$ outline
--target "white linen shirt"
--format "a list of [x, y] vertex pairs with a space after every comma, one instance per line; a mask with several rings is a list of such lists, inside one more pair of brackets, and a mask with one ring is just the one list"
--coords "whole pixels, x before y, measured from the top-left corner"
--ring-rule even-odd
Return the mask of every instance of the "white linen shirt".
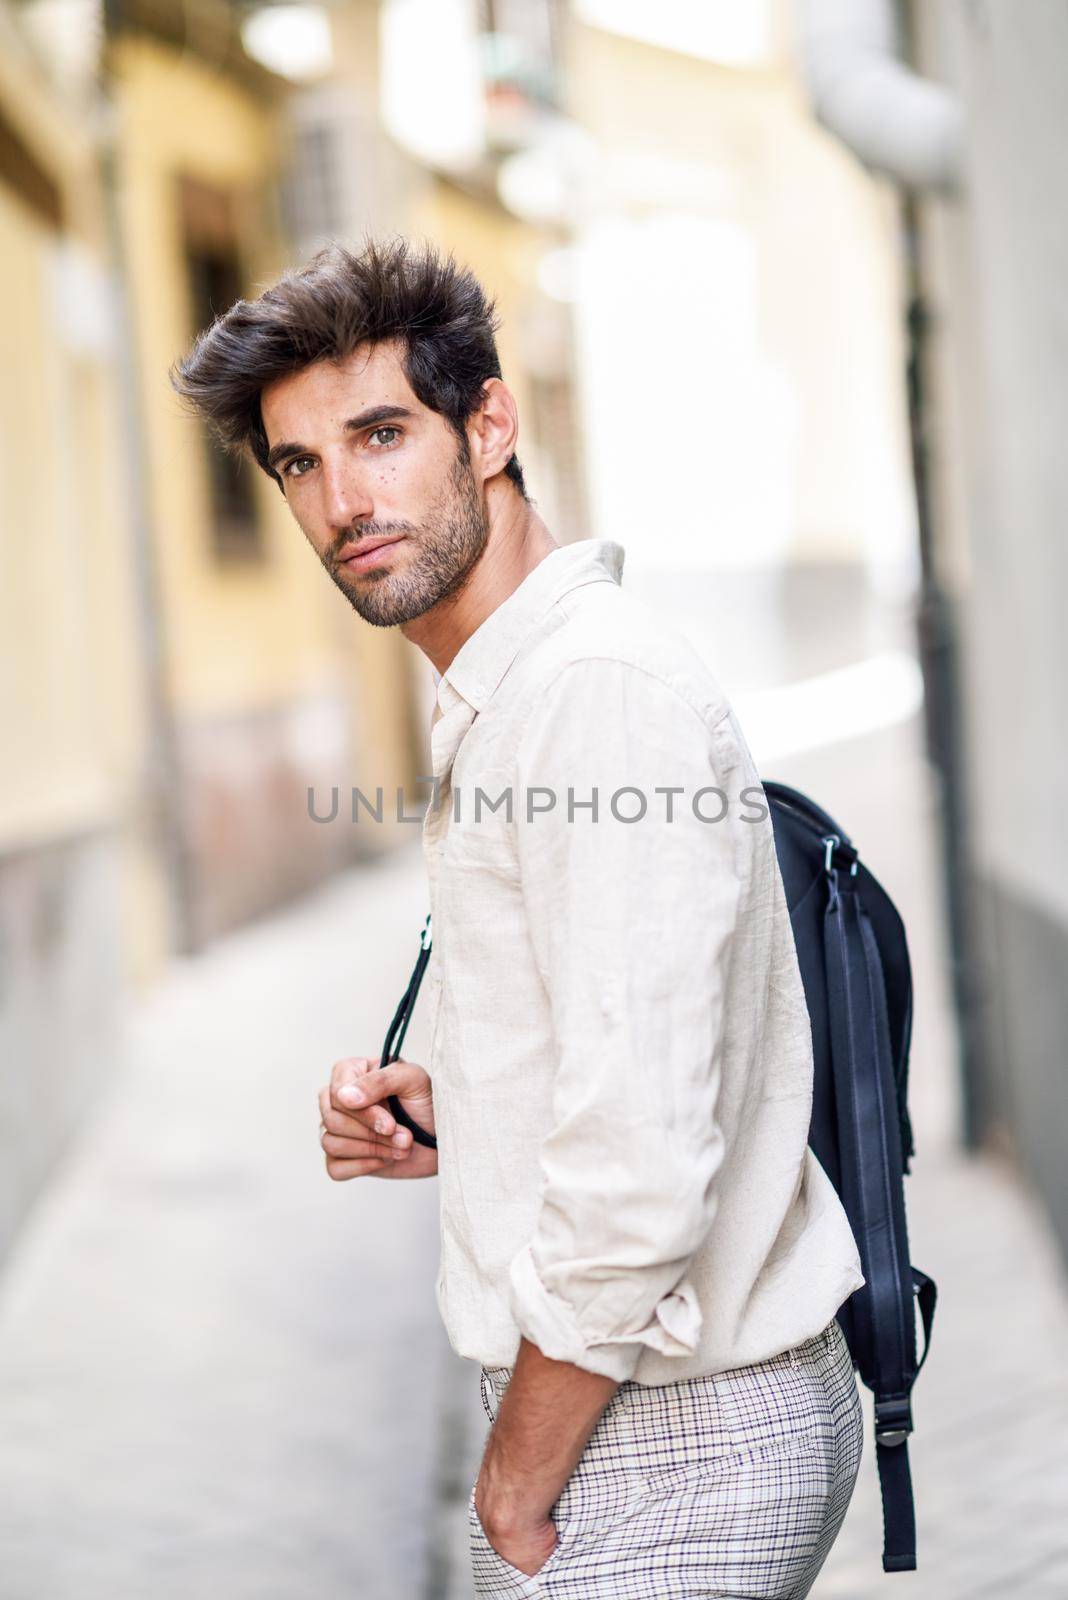
[[463, 645], [439, 680], [431, 741], [437, 791], [423, 821], [433, 920], [430, 1057], [438, 1138], [442, 1250], [437, 1299], [453, 1348], [488, 1367], [513, 1365], [522, 1333], [548, 1356], [615, 1379], [656, 1385], [760, 1361], [819, 1333], [863, 1278], [845, 1210], [807, 1143], [813, 1086], [810, 1026], [769, 818], [753, 762], [723, 691], [685, 639], [620, 588], [624, 549], [607, 539], [555, 548]]

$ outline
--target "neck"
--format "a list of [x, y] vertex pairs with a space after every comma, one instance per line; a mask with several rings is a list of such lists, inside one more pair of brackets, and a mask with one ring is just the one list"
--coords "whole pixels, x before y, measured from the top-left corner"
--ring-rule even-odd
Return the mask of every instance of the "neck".
[[462, 587], [419, 617], [401, 625], [402, 634], [421, 649], [439, 673], [443, 673], [468, 638], [502, 604], [545, 557], [558, 546], [542, 519], [506, 480], [494, 480], [485, 486], [485, 502], [489, 529], [484, 550], [470, 570]]

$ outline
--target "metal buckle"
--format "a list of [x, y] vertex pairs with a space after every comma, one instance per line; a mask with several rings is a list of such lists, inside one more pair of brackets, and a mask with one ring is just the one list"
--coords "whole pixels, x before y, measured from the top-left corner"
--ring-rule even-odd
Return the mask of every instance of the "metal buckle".
[[895, 1447], [904, 1443], [913, 1430], [910, 1399], [906, 1396], [890, 1398], [875, 1402], [875, 1435], [877, 1443], [886, 1447]]
[[[843, 848], [842, 840], [839, 835], [831, 833], [822, 837], [821, 841], [825, 847], [824, 864], [825, 873], [829, 878], [834, 870], [833, 859], [836, 850]], [[854, 848], [850, 847], [852, 858], [850, 868], [850, 876], [856, 877], [858, 869], [858, 857]]]

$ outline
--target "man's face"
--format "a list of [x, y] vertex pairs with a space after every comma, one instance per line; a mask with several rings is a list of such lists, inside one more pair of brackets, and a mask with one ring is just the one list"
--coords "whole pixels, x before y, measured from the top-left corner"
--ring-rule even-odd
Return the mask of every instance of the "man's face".
[[261, 395], [261, 412], [270, 450], [270, 463], [281, 478], [290, 509], [332, 578], [364, 620], [380, 627], [412, 621], [461, 588], [487, 542], [485, 507], [470, 464], [467, 448], [442, 415], [420, 403], [408, 382], [398, 346], [386, 343], [362, 347], [341, 363], [321, 361], [270, 385]]

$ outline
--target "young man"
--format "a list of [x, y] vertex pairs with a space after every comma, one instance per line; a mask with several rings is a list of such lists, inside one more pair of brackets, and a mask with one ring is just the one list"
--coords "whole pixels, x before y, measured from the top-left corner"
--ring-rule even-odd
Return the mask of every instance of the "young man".
[[[862, 1281], [856, 1247], [836, 1194], [806, 1145], [813, 1080], [809, 1024], [769, 821], [750, 754], [720, 688], [685, 641], [620, 589], [623, 550], [610, 540], [559, 547], [524, 492], [515, 401], [500, 377], [492, 310], [475, 279], [449, 260], [396, 243], [352, 255], [336, 247], [215, 323], [176, 372], [176, 383], [232, 448], [246, 447], [279, 485], [302, 532], [361, 618], [414, 640], [440, 675], [431, 738], [437, 790], [423, 822], [434, 929], [431, 1068], [359, 1057], [337, 1063], [321, 1098], [321, 1140], [331, 1178], [439, 1176], [443, 1233], [438, 1299], [455, 1350], [480, 1362], [492, 1428], [469, 1508], [477, 1593], [570, 1600], [807, 1594], [844, 1517], [858, 1469], [861, 1435], [858, 1389], [834, 1312]], [[701, 420], [636, 394], [630, 449], [659, 452], [665, 473], [699, 473]], [[388, 1111], [390, 1094], [439, 1141], [436, 1151], [414, 1142]]]

